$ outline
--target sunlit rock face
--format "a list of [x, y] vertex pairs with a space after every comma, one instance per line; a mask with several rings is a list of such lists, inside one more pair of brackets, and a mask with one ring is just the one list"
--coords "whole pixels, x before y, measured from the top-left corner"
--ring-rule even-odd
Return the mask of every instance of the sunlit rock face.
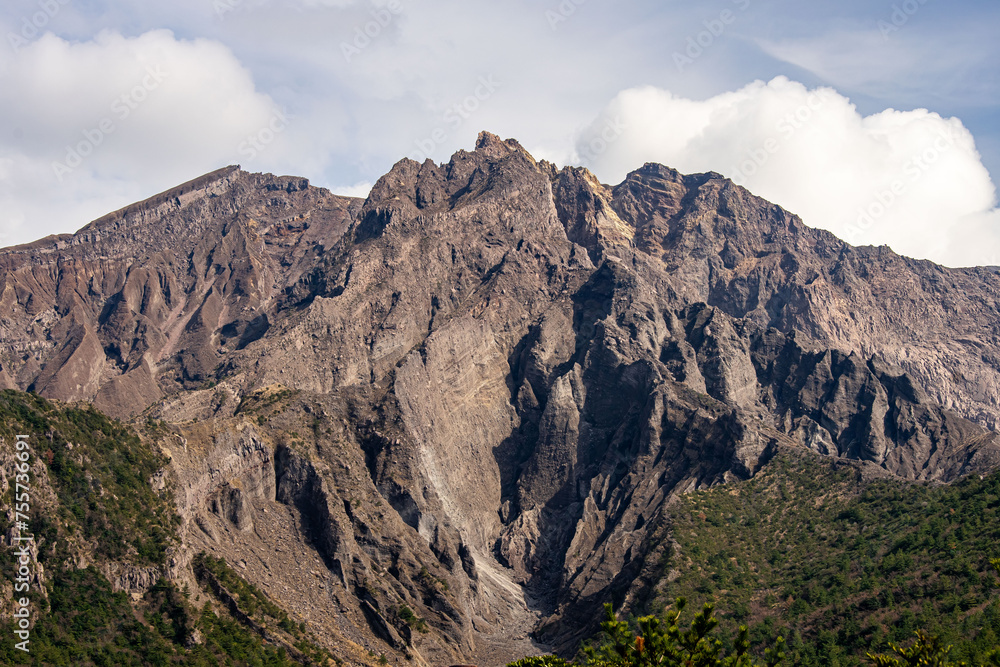
[[[988, 269], [948, 269], [895, 255], [889, 248], [852, 247], [713, 173], [689, 175], [648, 163], [611, 188], [585, 170], [535, 161], [517, 142], [482, 133], [474, 152], [457, 152], [446, 165], [403, 160], [378, 181], [367, 201], [332, 195], [300, 178], [252, 174], [228, 167], [94, 222], [78, 232], [0, 251], [0, 384], [67, 401], [89, 401], [119, 419], [165, 420], [186, 554], [204, 549], [240, 563], [253, 583], [335, 635], [412, 652], [420, 661], [501, 660], [531, 652], [528, 632], [557, 649], [573, 646], [602, 602], [631, 594], [652, 547], [663, 539], [662, 508], [674, 493], [753, 475], [783, 446], [857, 460], [865, 470], [917, 480], [945, 481], [1000, 465], [994, 430], [1000, 422], [1000, 278]], [[427, 622], [429, 632], [411, 632], [397, 613], [402, 604]]]

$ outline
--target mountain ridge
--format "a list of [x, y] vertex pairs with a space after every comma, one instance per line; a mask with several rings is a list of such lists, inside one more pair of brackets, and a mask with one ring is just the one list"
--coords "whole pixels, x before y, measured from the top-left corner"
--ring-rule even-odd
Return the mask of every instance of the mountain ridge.
[[[948, 269], [876, 248], [855, 248], [713, 173], [687, 175], [651, 162], [610, 188], [584, 169], [537, 161], [515, 141], [482, 133], [473, 152], [459, 151], [446, 163], [399, 161], [362, 200], [334, 195], [303, 180], [224, 168], [91, 223], [63, 247], [0, 249], [0, 388], [31, 390], [57, 400], [90, 402], [114, 417], [167, 424], [168, 473], [177, 484], [181, 542], [172, 571], [180, 577], [199, 550], [246, 563], [250, 583], [291, 606], [334, 619], [323, 631], [357, 633], [430, 661], [483, 656], [493, 665], [504, 641], [530, 651], [529, 629], [563, 652], [572, 650], [602, 602], [626, 600], [662, 540], [664, 508], [676, 494], [755, 475], [779, 450], [792, 448], [856, 461], [866, 476], [944, 482], [999, 467], [1000, 277], [988, 269]], [[431, 628], [407, 638], [393, 612], [404, 606]], [[277, 555], [274, 545], [301, 542], [302, 559]], [[298, 578], [296, 559], [321, 575]]]

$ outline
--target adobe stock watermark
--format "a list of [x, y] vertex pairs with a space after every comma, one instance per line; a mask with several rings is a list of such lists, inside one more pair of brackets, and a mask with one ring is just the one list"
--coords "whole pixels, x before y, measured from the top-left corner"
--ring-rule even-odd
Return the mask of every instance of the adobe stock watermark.
[[72, 0], [40, 0], [37, 4], [39, 10], [30, 15], [25, 15], [21, 19], [19, 32], [8, 32], [8, 40], [15, 53], [38, 37], [65, 5], [69, 4]]
[[384, 8], [373, 9], [370, 13], [373, 19], [355, 27], [352, 42], [341, 42], [340, 47], [346, 62], [350, 63], [352, 59], [358, 56], [376, 39], [383, 33], [403, 11], [403, 6], [401, 0], [389, 0]]
[[599, 133], [584, 144], [582, 148], [578, 149], [578, 155], [583, 165], [591, 165], [595, 160], [606, 152], [624, 133], [628, 129], [628, 125], [619, 115], [612, 119], [606, 119]]
[[442, 120], [446, 127], [439, 126], [433, 129], [428, 137], [414, 142], [417, 150], [412, 159], [421, 163], [432, 156], [437, 148], [448, 140], [451, 133], [460, 127], [503, 85], [491, 74], [478, 77], [478, 84], [473, 93], [447, 109], [442, 116]]
[[17, 435], [14, 470], [15, 476], [13, 487], [16, 536], [12, 537], [12, 546], [16, 546], [13, 565], [14, 579], [14, 636], [21, 641], [15, 643], [15, 648], [29, 653], [30, 633], [32, 626], [30, 600], [26, 595], [30, 590], [30, 584], [33, 574], [31, 566], [33, 560], [30, 546], [34, 540], [34, 535], [24, 536], [29, 530], [30, 506], [30, 469], [31, 451], [27, 435]]
[[778, 136], [769, 136], [758, 146], [748, 151], [745, 158], [732, 173], [731, 179], [736, 185], [744, 186], [748, 178], [754, 176], [786, 143], [796, 132], [806, 126], [823, 107], [823, 100], [815, 93], [810, 93], [803, 104], [787, 114], [776, 123], [775, 129]]
[[55, 161], [51, 164], [55, 174], [60, 182], [77, 168], [105, 142], [106, 138], [117, 130], [120, 123], [126, 121], [139, 106], [149, 98], [150, 94], [158, 88], [169, 74], [158, 66], [146, 68], [146, 73], [139, 84], [117, 98], [110, 105], [110, 114], [99, 121], [95, 127], [84, 129], [82, 133], [83, 139], [75, 144], [66, 146], [66, 155], [63, 162]]
[[267, 123], [256, 132], [248, 136], [239, 145], [237, 149], [239, 154], [252, 161], [273, 142], [282, 133], [287, 129], [289, 122], [286, 114], [276, 109]]
[[[723, 35], [729, 26], [736, 22], [738, 14], [731, 9], [724, 9], [715, 18], [703, 21], [704, 29], [693, 35], [688, 36], [683, 52], [675, 51], [672, 56], [678, 72], [683, 72], [686, 67], [691, 65], [716, 43], [719, 38]], [[752, 0], [731, 0], [740, 12], [745, 12], [750, 6]]]
[[918, 182], [945, 153], [954, 145], [955, 137], [943, 132], [937, 135], [932, 143], [920, 153], [911, 156], [904, 164], [898, 176], [886, 188], [876, 192], [868, 204], [859, 208], [855, 223], [846, 227], [845, 234], [847, 242], [856, 245], [862, 239], [867, 231], [876, 225], [909, 190], [912, 185]]
[[244, 4], [245, 0], [214, 0], [213, 4], [213, 8], [216, 14], [219, 19], [224, 19], [226, 14], [234, 11]]
[[898, 31], [909, 22], [909, 21], [929, 0], [905, 0], [902, 2], [891, 6], [892, 11], [888, 20], [882, 19], [878, 21], [878, 28], [884, 40], [888, 41], [891, 34]]
[[589, 0], [561, 0], [557, 6], [551, 9], [545, 10], [545, 17], [552, 31], [556, 31], [560, 25], [565, 22], [576, 13], [577, 9]]

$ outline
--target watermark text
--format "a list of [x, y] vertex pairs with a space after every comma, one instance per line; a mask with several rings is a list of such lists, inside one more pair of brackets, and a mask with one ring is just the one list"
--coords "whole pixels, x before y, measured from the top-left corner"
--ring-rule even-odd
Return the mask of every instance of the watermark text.
[[35, 39], [48, 25], [53, 18], [61, 11], [62, 7], [68, 4], [72, 0], [39, 0], [38, 5], [39, 10], [30, 15], [22, 16], [20, 30], [16, 32], [9, 32], [7, 37], [10, 44], [15, 53]]
[[14, 636], [21, 641], [15, 643], [15, 648], [25, 652], [30, 652], [31, 611], [29, 598], [24, 595], [29, 592], [32, 575], [32, 557], [30, 546], [33, 541], [33, 536], [25, 536], [29, 529], [30, 507], [30, 466], [31, 452], [27, 435], [16, 435], [14, 499], [15, 503], [15, 536], [12, 541], [16, 547], [14, 554], [14, 606], [13, 617], [15, 621]]
[[146, 74], [138, 84], [115, 99], [110, 106], [110, 115], [104, 117], [93, 127], [82, 130], [83, 139], [74, 144], [67, 145], [64, 161], [53, 161], [52, 169], [60, 182], [77, 168], [105, 142], [106, 138], [118, 129], [118, 124], [128, 119], [137, 108], [158, 88], [168, 75], [160, 66], [146, 68]]

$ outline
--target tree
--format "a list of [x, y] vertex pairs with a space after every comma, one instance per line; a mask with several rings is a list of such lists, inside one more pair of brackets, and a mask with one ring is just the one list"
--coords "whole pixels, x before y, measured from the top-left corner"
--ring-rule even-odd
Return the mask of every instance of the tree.
[[[890, 643], [890, 648], [896, 655], [892, 656], [867, 654], [875, 667], [902, 667], [918, 665], [932, 667], [966, 667], [966, 662], [951, 662], [947, 657], [953, 647], [943, 645], [939, 638], [928, 634], [922, 630], [915, 631], [917, 637], [916, 641], [908, 648], [903, 648], [894, 644]], [[1000, 647], [992, 651], [986, 656], [987, 664], [1000, 667]], [[989, 562], [1000, 575], [1000, 558], [994, 558]]]
[[[605, 640], [596, 647], [587, 647], [584, 652], [586, 667], [773, 667], [784, 659], [783, 638], [779, 637], [775, 648], [766, 650], [764, 663], [754, 662], [749, 653], [750, 645], [747, 626], [741, 626], [733, 655], [721, 657], [722, 643], [709, 637], [719, 622], [714, 616], [714, 606], [708, 603], [693, 619], [689, 629], [681, 628], [680, 619], [687, 600], [678, 598], [675, 605], [662, 620], [653, 616], [640, 617], [637, 622], [639, 633], [635, 633], [627, 622], [618, 620], [609, 604], [605, 605], [606, 619], [601, 625]], [[569, 663], [554, 656], [541, 656], [512, 663], [509, 667], [573, 667], [573, 663]]]
[[869, 653], [868, 656], [876, 667], [898, 667], [911, 666], [946, 667], [964, 667], [966, 662], [954, 663], [948, 660], [948, 655], [952, 647], [943, 645], [938, 637], [929, 635], [922, 630], [916, 630], [917, 640], [908, 648], [903, 648], [890, 642], [890, 648], [897, 656], [890, 656], [882, 655], [876, 656]]

